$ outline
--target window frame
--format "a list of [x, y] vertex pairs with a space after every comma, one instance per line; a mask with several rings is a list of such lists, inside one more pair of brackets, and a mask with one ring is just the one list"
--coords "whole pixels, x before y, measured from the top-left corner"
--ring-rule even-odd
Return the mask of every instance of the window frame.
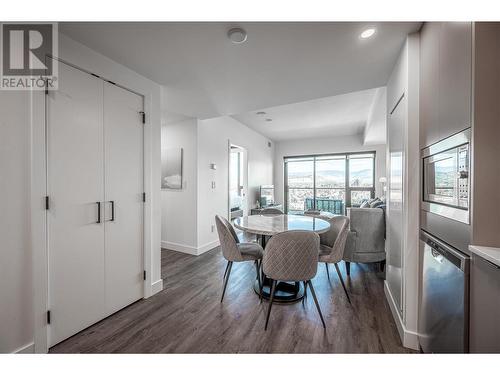
[[[370, 191], [370, 196], [373, 200], [375, 196], [376, 161], [376, 151], [359, 151], [361, 152], [329, 153], [305, 155], [283, 156], [284, 182], [284, 205], [285, 213], [289, 212], [288, 202], [289, 200], [289, 189], [296, 189], [313, 190], [314, 207], [316, 208], [317, 190], [326, 189], [331, 189], [329, 188], [317, 188], [316, 183], [316, 163], [318, 158], [331, 157], [336, 158], [343, 157], [345, 161], [345, 188], [330, 188], [334, 190], [344, 190], [345, 202], [344, 209], [352, 207], [351, 194], [354, 191]], [[289, 188], [288, 183], [288, 161], [295, 159], [304, 159], [307, 158], [311, 158], [313, 162], [313, 188]], [[363, 154], [372, 155], [372, 168], [373, 172], [372, 181], [372, 187], [350, 187], [350, 156]]]

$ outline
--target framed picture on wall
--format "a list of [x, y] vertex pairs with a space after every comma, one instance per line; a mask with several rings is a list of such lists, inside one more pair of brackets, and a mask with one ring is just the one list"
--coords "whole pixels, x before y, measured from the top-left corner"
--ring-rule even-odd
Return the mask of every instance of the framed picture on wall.
[[161, 189], [182, 189], [182, 175], [183, 153], [183, 149], [179, 147], [173, 148], [166, 148], [162, 149], [161, 158]]

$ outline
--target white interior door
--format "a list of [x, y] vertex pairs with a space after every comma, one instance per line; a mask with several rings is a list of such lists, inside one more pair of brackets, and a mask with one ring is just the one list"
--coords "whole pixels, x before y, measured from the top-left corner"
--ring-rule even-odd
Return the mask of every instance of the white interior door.
[[59, 62], [59, 90], [50, 92], [47, 96], [47, 159], [48, 165], [47, 186], [50, 208], [47, 215], [48, 233], [49, 285], [49, 306], [51, 313], [51, 323], [49, 327], [49, 346], [52, 346], [103, 318], [105, 296], [103, 287], [105, 274], [104, 245], [104, 226], [101, 208], [101, 219], [99, 224], [98, 203], [104, 201], [103, 134], [102, 110], [104, 81]]
[[143, 111], [143, 97], [112, 84], [104, 82], [104, 125], [105, 181], [105, 266], [106, 314], [110, 314], [143, 297], [143, 204], [142, 200], [143, 186], [143, 126], [140, 112]]
[[398, 104], [388, 116], [387, 124], [388, 128], [389, 173], [388, 174], [388, 202], [386, 223], [387, 229], [387, 260], [386, 281], [398, 308], [402, 313], [403, 291], [403, 240], [404, 236], [403, 215], [403, 194], [404, 188], [403, 184], [405, 151], [404, 146], [404, 139], [406, 108], [407, 102], [406, 97], [402, 97]]

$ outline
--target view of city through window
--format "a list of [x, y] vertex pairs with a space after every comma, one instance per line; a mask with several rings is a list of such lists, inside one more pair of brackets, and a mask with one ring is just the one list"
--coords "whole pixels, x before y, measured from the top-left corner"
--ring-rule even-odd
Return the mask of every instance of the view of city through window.
[[286, 208], [289, 213], [300, 213], [310, 209], [314, 209], [339, 214], [345, 214], [345, 207], [360, 205], [363, 200], [373, 197], [374, 193], [374, 153], [359, 154], [328, 155], [305, 157], [290, 157], [285, 159], [285, 184]]

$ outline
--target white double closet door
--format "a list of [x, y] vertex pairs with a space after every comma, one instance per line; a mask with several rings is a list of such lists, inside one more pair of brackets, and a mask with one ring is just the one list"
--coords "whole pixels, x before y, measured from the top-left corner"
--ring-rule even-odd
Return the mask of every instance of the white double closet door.
[[46, 95], [47, 155], [47, 188], [49, 199], [49, 208], [47, 212], [49, 293], [48, 298], [51, 321], [49, 325], [49, 347], [54, 345], [133, 302], [143, 297], [143, 125], [141, 119], [143, 108], [143, 97], [63, 63], [59, 63], [59, 89]]

